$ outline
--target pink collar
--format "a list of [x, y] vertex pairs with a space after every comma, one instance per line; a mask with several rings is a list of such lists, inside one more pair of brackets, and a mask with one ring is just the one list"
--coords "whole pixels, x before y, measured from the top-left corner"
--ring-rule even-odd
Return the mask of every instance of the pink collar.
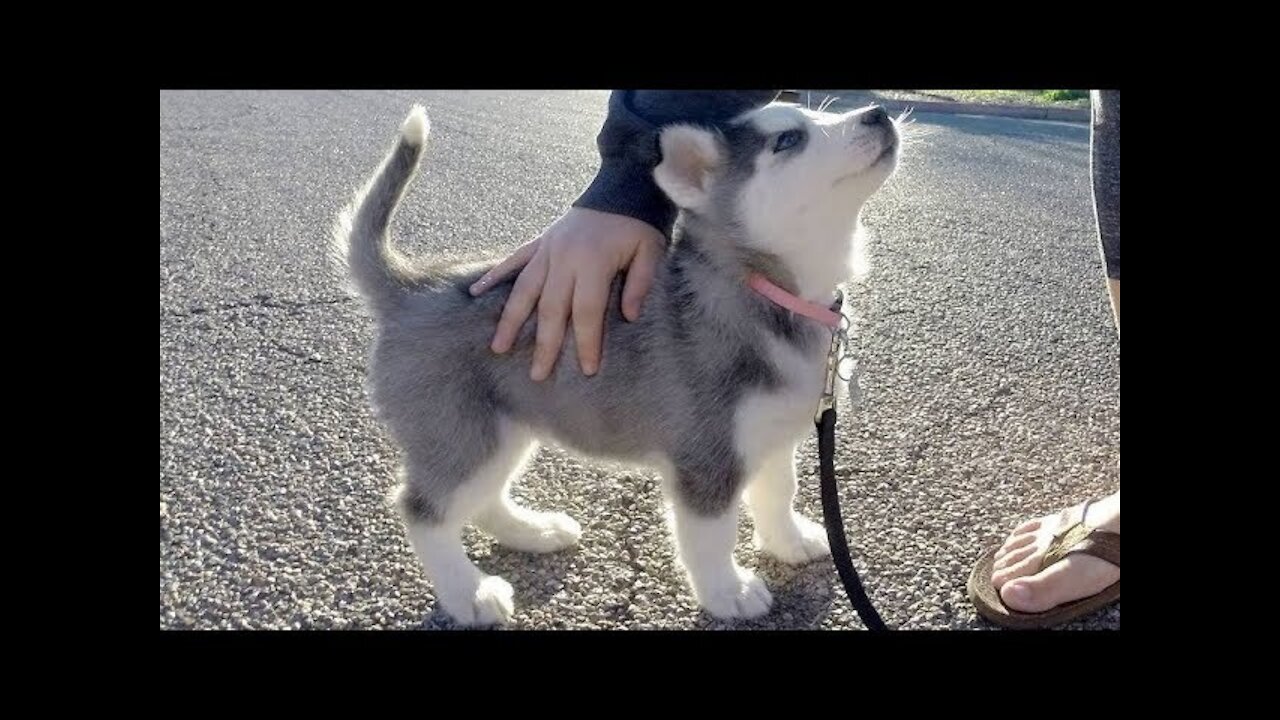
[[842, 318], [841, 314], [820, 305], [804, 300], [772, 283], [760, 273], [751, 273], [747, 279], [748, 286], [767, 299], [784, 308], [817, 321], [833, 330], [839, 328]]

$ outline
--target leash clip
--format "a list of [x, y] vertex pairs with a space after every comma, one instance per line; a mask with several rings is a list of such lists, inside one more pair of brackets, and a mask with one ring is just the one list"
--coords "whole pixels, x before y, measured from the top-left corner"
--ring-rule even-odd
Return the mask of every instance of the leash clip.
[[832, 331], [832, 338], [826, 365], [823, 390], [818, 402], [814, 418], [815, 424], [820, 424], [823, 413], [835, 407], [835, 389], [837, 376], [848, 380], [840, 370], [843, 361], [850, 358], [847, 351], [849, 341], [848, 336], [849, 320], [841, 313], [844, 297], [842, 292], [838, 287], [836, 291], [837, 296], [830, 309], [835, 312], [841, 314], [839, 327]]

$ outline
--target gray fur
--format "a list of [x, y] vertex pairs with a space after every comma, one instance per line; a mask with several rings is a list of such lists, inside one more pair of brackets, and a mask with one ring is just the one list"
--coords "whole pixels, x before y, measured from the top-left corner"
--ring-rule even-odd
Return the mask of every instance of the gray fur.
[[415, 270], [389, 248], [386, 226], [422, 152], [400, 141], [353, 209], [354, 223], [337, 237], [353, 279], [378, 320], [367, 383], [377, 416], [403, 452], [405, 488], [400, 503], [409, 521], [432, 523], [442, 520], [451, 494], [496, 452], [500, 423], [505, 418], [590, 456], [645, 463], [659, 457], [671, 461], [678, 500], [698, 515], [711, 516], [726, 512], [743, 482], [743, 469], [733, 443], [733, 414], [739, 398], [754, 389], [775, 387], [781, 380], [764, 351], [766, 336], [776, 336], [808, 352], [826, 342], [826, 332], [813, 322], [797, 318], [752, 292], [743, 282], [749, 271], [762, 270], [785, 288], [790, 282], [776, 259], [740, 248], [733, 216], [734, 190], [751, 176], [751, 158], [762, 149], [765, 138], [749, 127], [738, 125], [721, 136], [731, 162], [708, 213], [686, 216], [638, 319], [628, 323], [620, 311], [621, 277], [614, 281], [608, 307], [601, 365], [595, 377], [585, 377], [578, 368], [571, 332], [551, 377], [540, 383], [529, 380], [536, 320], [526, 322], [512, 351], [498, 356], [487, 347], [515, 278], [475, 298], [467, 291], [486, 266], [441, 266]]
[[[386, 236], [389, 220], [416, 172], [423, 152], [423, 145], [412, 143], [402, 137], [366, 185], [340, 215], [335, 235], [335, 257], [348, 273], [356, 288], [375, 312], [383, 314], [392, 312], [406, 289], [412, 291], [414, 276], [410, 262], [394, 250]], [[351, 242], [357, 238], [364, 241]]]

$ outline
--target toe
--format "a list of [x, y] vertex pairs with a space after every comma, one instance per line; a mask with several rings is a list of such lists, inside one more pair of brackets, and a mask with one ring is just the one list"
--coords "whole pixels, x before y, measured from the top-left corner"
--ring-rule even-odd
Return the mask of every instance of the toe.
[[1036, 552], [1038, 548], [1034, 545], [1029, 544], [1021, 548], [1008, 553], [1002, 557], [998, 556], [993, 567], [996, 571], [1011, 567], [1021, 562]]
[[1021, 549], [1034, 542], [1037, 537], [1033, 532], [1028, 534], [1016, 535], [1010, 537], [996, 552], [995, 559], [999, 560], [1014, 551]]
[[1059, 605], [1098, 593], [1119, 579], [1119, 568], [1097, 558], [1072, 556], [1036, 574], [1007, 581], [1000, 589], [1001, 599], [1009, 608], [1022, 612], [1043, 612]]
[[1033, 553], [1016, 562], [994, 571], [992, 577], [992, 584], [996, 589], [1000, 589], [1007, 583], [1017, 578], [1034, 574], [1039, 570], [1042, 558], [1040, 554]]

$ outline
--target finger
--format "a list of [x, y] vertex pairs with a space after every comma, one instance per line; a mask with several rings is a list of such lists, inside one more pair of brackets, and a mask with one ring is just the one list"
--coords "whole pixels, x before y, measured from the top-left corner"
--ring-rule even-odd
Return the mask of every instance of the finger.
[[639, 318], [642, 305], [654, 281], [659, 263], [664, 253], [662, 246], [657, 242], [647, 239], [641, 241], [628, 269], [622, 296], [622, 305], [623, 313], [627, 320], [633, 322]]
[[561, 349], [564, 337], [566, 324], [571, 307], [574, 280], [570, 269], [562, 264], [552, 269], [538, 301], [536, 343], [530, 377], [536, 381], [543, 381], [549, 376]]
[[547, 261], [544, 253], [538, 253], [528, 264], [517, 279], [510, 295], [505, 304], [491, 343], [491, 349], [498, 353], [504, 353], [511, 349], [521, 328], [532, 312], [542, 292], [547, 273]]
[[580, 367], [585, 375], [594, 375], [598, 370], [600, 362], [605, 310], [608, 298], [609, 288], [608, 279], [592, 276], [578, 276], [575, 282], [572, 303], [572, 317], [574, 336]]
[[474, 296], [482, 293], [521, 269], [532, 259], [541, 245], [541, 238], [519, 247], [514, 253], [486, 273], [470, 286], [470, 293]]

